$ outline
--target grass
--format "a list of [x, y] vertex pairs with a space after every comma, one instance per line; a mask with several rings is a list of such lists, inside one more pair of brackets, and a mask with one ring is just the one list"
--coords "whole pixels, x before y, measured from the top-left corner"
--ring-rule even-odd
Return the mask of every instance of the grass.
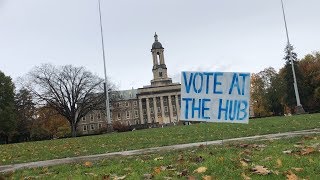
[[[297, 137], [288, 139], [253, 142], [238, 142], [235, 144], [227, 144], [223, 146], [202, 146], [181, 151], [161, 152], [154, 154], [106, 159], [98, 162], [87, 162], [76, 164], [21, 170], [11, 173], [3, 174], [3, 177], [9, 179], [103, 179], [124, 177], [127, 179], [142, 179], [148, 177], [153, 177], [153, 179], [201, 179], [209, 176], [213, 179], [245, 179], [245, 177], [255, 179], [284, 179], [289, 175], [298, 177], [302, 179], [320, 179], [320, 135], [314, 136]], [[259, 175], [253, 172], [251, 168], [260, 165], [270, 170], [270, 173], [265, 175]], [[199, 173], [194, 171], [200, 167], [207, 168], [206, 172]], [[309, 150], [308, 153], [303, 153], [305, 149], [312, 147], [312, 151]], [[287, 154], [282, 151], [292, 151]]]
[[44, 141], [21, 143], [4, 145], [0, 145], [0, 165], [28, 162], [52, 159], [104, 153], [153, 147], [177, 144], [197, 142], [221, 139], [274, 133], [316, 128], [320, 128], [320, 114], [308, 114], [299, 116], [283, 117], [275, 117], [256, 119], [251, 119], [248, 125], [246, 124], [203, 123], [189, 126], [177, 126], [153, 129], [148, 129], [123, 133], [115, 133], [102, 135], [63, 139]]

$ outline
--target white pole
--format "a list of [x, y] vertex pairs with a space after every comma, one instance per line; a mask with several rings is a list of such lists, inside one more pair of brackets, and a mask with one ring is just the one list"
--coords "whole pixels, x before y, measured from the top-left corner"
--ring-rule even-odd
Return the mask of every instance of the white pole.
[[298, 89], [296, 77], [295, 72], [293, 59], [292, 54], [292, 45], [290, 43], [289, 38], [287, 25], [286, 20], [285, 13], [284, 9], [283, 0], [281, 0], [283, 16], [285, 25], [286, 32], [287, 38], [287, 48], [289, 51], [289, 58], [291, 62], [293, 77], [294, 81], [293, 85], [294, 85], [295, 94], [297, 105], [297, 106], [301, 106], [299, 94]]
[[102, 24], [101, 9], [101, 5], [100, 0], [98, 0], [99, 6], [99, 11], [100, 27], [101, 40], [102, 48], [102, 52], [103, 58], [104, 68], [105, 84], [104, 82], [105, 89], [106, 103], [105, 101], [106, 105], [106, 114], [108, 126], [112, 125], [111, 124], [110, 111], [109, 101], [109, 97], [107, 85], [107, 79], [106, 68], [105, 51], [104, 44], [103, 29]]

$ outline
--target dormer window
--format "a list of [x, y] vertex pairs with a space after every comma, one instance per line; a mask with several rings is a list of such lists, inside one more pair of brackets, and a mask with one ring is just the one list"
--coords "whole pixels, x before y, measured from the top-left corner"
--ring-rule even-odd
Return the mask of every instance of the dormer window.
[[162, 77], [162, 72], [159, 72], [159, 77]]

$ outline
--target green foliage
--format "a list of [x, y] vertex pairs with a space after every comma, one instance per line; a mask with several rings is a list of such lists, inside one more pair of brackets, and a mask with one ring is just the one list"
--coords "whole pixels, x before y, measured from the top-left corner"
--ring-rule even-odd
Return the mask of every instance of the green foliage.
[[4, 137], [6, 142], [8, 142], [8, 138], [10, 134], [14, 130], [16, 125], [15, 118], [14, 97], [14, 85], [10, 77], [5, 75], [4, 73], [0, 71], [0, 139], [2, 135], [2, 137]]
[[203, 142], [205, 141], [257, 135], [292, 131], [305, 129], [320, 128], [320, 114], [305, 114], [305, 115], [251, 119], [249, 124], [206, 123], [195, 124], [188, 126], [174, 126], [163, 128], [154, 128], [120, 133], [116, 133], [92, 136], [87, 136], [75, 138], [69, 138], [53, 140], [3, 145], [0, 145], [0, 164], [9, 164], [52, 159], [104, 153], [138, 149], [161, 146], [198, 142]]

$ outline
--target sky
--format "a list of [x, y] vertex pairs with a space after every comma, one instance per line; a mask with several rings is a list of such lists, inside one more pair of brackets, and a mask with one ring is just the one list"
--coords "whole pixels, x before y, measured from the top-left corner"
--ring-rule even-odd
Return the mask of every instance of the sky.
[[[145, 85], [149, 85], [152, 78], [152, 58], [150, 50], [154, 39], [153, 35], [156, 31], [165, 50], [164, 54], [169, 76], [176, 82], [180, 81], [181, 71], [203, 71], [246, 72], [256, 73], [270, 66], [277, 70], [284, 65], [284, 49], [287, 41], [285, 33], [280, 0], [200, 0], [133, 0], [101, 0], [102, 21], [105, 45], [107, 74], [110, 79], [121, 90], [143, 87]], [[34, 67], [44, 64], [84, 66], [88, 70], [99, 76], [104, 77], [98, 9], [98, 0], [0, 0], [0, 70], [15, 80], [26, 75]], [[319, 22], [320, 12], [318, 8], [320, 4], [320, 0], [284, 0], [290, 39], [290, 41], [294, 46], [299, 58], [303, 58], [307, 54], [320, 50], [320, 26]]]

